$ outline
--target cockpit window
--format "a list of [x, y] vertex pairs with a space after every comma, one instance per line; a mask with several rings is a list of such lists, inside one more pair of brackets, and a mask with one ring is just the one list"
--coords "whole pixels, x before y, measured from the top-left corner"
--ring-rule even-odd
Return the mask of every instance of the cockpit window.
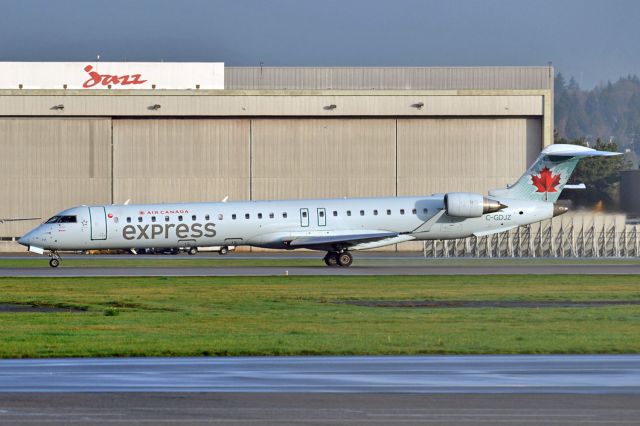
[[55, 216], [44, 222], [48, 224], [53, 223], [76, 223], [77, 221], [77, 216], [73, 215], [70, 215], [66, 216]]

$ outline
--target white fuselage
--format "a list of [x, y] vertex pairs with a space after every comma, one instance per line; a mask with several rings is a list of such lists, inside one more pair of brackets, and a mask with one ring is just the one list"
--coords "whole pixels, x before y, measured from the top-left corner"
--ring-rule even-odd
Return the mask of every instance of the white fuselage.
[[[351, 245], [352, 249], [365, 249], [414, 240], [450, 239], [489, 234], [540, 221], [553, 217], [553, 203], [507, 199], [499, 201], [508, 206], [501, 211], [472, 218], [451, 217], [443, 213], [443, 195], [434, 196], [345, 199], [313, 199], [305, 200], [125, 205], [81, 206], [65, 210], [56, 216], [74, 218], [66, 222], [43, 223], [20, 239], [21, 244], [51, 250], [121, 249], [192, 247], [242, 245], [281, 249], [290, 247], [289, 242], [296, 238], [367, 234], [391, 232], [399, 234], [393, 237]], [[328, 251], [328, 247], [307, 247]]]

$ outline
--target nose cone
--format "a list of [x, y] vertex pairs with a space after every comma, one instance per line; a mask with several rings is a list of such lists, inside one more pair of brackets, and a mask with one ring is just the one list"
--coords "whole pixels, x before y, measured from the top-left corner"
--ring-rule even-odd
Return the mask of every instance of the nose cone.
[[32, 230], [20, 238], [17, 242], [22, 245], [27, 247], [33, 245], [35, 230]]
[[24, 236], [20, 238], [19, 238], [17, 242], [22, 245], [24, 246], [28, 246], [30, 245], [29, 240], [30, 242], [30, 238], [28, 238], [28, 234]]

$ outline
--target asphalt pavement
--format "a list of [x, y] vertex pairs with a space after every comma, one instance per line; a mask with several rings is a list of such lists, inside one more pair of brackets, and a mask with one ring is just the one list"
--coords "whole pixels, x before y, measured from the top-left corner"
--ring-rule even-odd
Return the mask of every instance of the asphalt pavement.
[[284, 357], [174, 358], [103, 358], [67, 359], [0, 360], [0, 392], [271, 392], [422, 393], [529, 393], [640, 394], [640, 355], [626, 355], [490, 356], [479, 356]]
[[640, 355], [602, 356], [561, 356], [468, 356], [192, 358], [45, 359], [0, 361], [0, 423], [25, 425], [48, 424], [336, 424], [515, 424], [534, 425], [637, 424], [640, 413]]
[[407, 266], [362, 266], [354, 265], [347, 268], [319, 266], [315, 267], [283, 266], [266, 267], [262, 266], [242, 266], [182, 267], [178, 266], [158, 267], [67, 267], [63, 265], [57, 268], [48, 267], [44, 259], [45, 265], [41, 268], [0, 268], [0, 277], [107, 277], [152, 276], [205, 277], [228, 276], [282, 276], [286, 275], [309, 276], [315, 275], [334, 276], [413, 275], [509, 275], [516, 274], [539, 275], [560, 275], [569, 274], [592, 275], [640, 275], [640, 264], [586, 264], [508, 265], [495, 264], [479, 265], [464, 265], [456, 264], [452, 266], [441, 265]]

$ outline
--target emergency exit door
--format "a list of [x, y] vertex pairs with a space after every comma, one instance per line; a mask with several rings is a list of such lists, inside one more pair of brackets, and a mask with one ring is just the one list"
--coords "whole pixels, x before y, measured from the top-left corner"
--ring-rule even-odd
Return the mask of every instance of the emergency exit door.
[[90, 218], [91, 226], [91, 240], [106, 240], [107, 236], [107, 232], [106, 213], [104, 207], [89, 207]]
[[309, 212], [308, 208], [301, 208], [300, 211], [300, 219], [301, 227], [308, 227], [309, 225]]
[[326, 226], [326, 212], [325, 208], [318, 208], [317, 210], [317, 214], [318, 226]]

